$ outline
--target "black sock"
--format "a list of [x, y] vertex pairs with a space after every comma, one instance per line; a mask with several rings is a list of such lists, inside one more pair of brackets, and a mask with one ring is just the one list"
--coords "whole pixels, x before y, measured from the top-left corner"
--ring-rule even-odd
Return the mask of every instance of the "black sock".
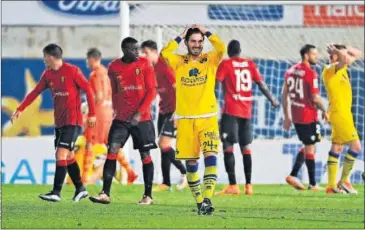
[[110, 192], [112, 181], [114, 177], [116, 169], [116, 164], [117, 154], [111, 154], [109, 153], [105, 162], [103, 170], [103, 191], [106, 195], [110, 196]]
[[233, 153], [234, 152], [226, 151], [224, 153], [224, 162], [226, 171], [228, 175], [229, 183], [231, 185], [232, 185], [236, 184], [235, 169], [235, 159]]
[[294, 165], [290, 174], [292, 176], [297, 177], [299, 171], [303, 164], [304, 164], [305, 158], [304, 150], [301, 150], [297, 155]]
[[60, 160], [56, 161], [56, 170], [54, 178], [54, 181], [53, 192], [59, 195], [60, 195], [61, 190], [67, 173], [67, 161], [65, 160]]
[[248, 149], [247, 149], [243, 151], [243, 163], [245, 176], [246, 184], [251, 184], [252, 166], [252, 162], [251, 151]]
[[161, 151], [161, 165], [163, 181], [162, 183], [167, 185], [170, 186], [171, 186], [170, 175], [170, 170], [171, 166], [170, 155], [169, 157], [168, 152], [165, 152]]
[[310, 185], [314, 186], [316, 185], [315, 176], [315, 161], [314, 154], [307, 154], [306, 157], [305, 161], [307, 168], [309, 179]]
[[143, 166], [143, 174], [145, 190], [144, 195], [148, 196], [152, 198], [152, 186], [154, 174], [154, 167], [151, 156], [149, 156], [142, 160]]
[[68, 173], [76, 189], [76, 191], [79, 191], [82, 187], [83, 189], [83, 182], [82, 184], [80, 169], [75, 159], [74, 159], [67, 161], [68, 166], [67, 167]]
[[181, 174], [185, 174], [186, 176], [186, 169], [183, 163], [181, 162], [183, 161], [177, 160], [175, 158], [175, 150], [172, 148], [171, 147], [168, 151], [168, 154], [170, 158], [171, 163], [179, 170]]

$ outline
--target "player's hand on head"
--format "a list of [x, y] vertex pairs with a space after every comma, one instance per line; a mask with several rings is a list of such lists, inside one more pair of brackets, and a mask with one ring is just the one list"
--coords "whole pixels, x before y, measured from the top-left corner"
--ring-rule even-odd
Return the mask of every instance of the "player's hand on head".
[[207, 31], [207, 29], [201, 25], [197, 25], [197, 24], [192, 27], [194, 28], [198, 28], [204, 35]]
[[292, 122], [289, 118], [285, 119], [284, 117], [283, 126], [284, 130], [286, 131], [290, 131], [290, 129]]
[[94, 116], [90, 116], [92, 117], [88, 117], [87, 122], [88, 127], [92, 128], [96, 126], [96, 117]]
[[137, 113], [134, 113], [133, 117], [132, 115], [131, 124], [133, 126], [137, 126], [141, 118], [141, 113], [139, 112], [135, 112]]
[[183, 40], [184, 39], [186, 35], [188, 30], [191, 28], [192, 28], [193, 25], [187, 25], [184, 29], [184, 30], [180, 36]]
[[18, 111], [15, 111], [12, 115], [10, 119], [11, 123], [13, 124], [16, 119], [18, 119], [19, 115], [20, 117], [21, 112], [17, 110]]

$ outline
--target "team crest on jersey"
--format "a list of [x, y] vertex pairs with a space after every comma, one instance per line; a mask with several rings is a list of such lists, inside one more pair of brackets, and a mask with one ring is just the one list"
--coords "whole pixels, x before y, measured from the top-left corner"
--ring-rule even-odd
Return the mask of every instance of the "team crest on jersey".
[[188, 64], [189, 60], [189, 59], [186, 55], [184, 58], [184, 64]]
[[203, 57], [200, 61], [200, 63], [204, 63], [207, 62], [207, 57]]
[[65, 77], [63, 76], [61, 76], [61, 82], [64, 83], [65, 79]]
[[137, 68], [135, 70], [135, 74], [138, 75], [139, 75], [141, 71], [139, 70], [141, 69]]

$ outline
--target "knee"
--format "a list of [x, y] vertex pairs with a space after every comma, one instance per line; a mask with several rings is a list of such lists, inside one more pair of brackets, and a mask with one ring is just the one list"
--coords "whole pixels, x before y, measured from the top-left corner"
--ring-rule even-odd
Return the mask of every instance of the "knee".
[[223, 145], [223, 149], [224, 153], [233, 153], [233, 143], [232, 143], [228, 141], [224, 140], [222, 143]]
[[158, 144], [160, 149], [163, 150], [167, 149], [171, 147], [170, 139], [167, 137], [160, 137]]
[[249, 145], [244, 145], [246, 146], [241, 146], [241, 150], [243, 155], [251, 155], [251, 149]]
[[354, 142], [350, 144], [350, 150], [354, 152], [359, 153], [363, 150], [362, 149], [360, 141], [354, 141]]
[[343, 150], [343, 145], [337, 144], [332, 144], [331, 148], [331, 152], [332, 152], [336, 154], [341, 154]]
[[141, 151], [140, 153], [142, 164], [148, 164], [152, 162], [152, 157], [150, 156], [150, 152], [148, 151]]
[[186, 163], [186, 168], [187, 172], [197, 172], [198, 170], [198, 160], [186, 160], [185, 165]]
[[108, 147], [108, 154], [116, 154], [118, 153], [121, 146], [120, 144], [115, 143], [111, 143]]
[[56, 153], [56, 160], [58, 161], [62, 160], [66, 160], [68, 156], [71, 152], [67, 149], [63, 148], [57, 148]]

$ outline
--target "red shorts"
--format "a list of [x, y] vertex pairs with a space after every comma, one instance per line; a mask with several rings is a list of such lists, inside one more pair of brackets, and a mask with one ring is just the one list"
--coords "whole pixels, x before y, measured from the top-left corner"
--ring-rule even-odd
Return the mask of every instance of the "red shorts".
[[88, 143], [95, 144], [107, 144], [108, 140], [108, 136], [110, 127], [112, 122], [112, 117], [113, 111], [110, 106], [102, 108], [99, 108], [96, 113], [96, 126], [93, 128], [86, 127], [85, 132], [85, 136]]

